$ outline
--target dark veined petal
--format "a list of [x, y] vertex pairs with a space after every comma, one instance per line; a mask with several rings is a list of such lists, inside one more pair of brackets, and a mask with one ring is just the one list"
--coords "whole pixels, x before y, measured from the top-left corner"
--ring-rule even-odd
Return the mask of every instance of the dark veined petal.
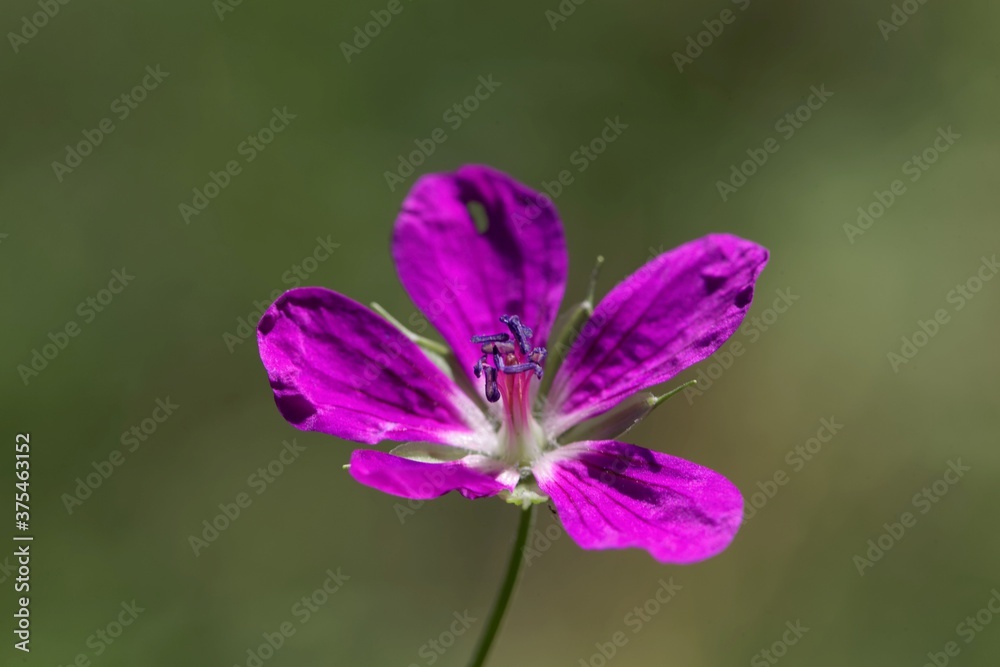
[[483, 412], [422, 351], [395, 327], [360, 304], [335, 292], [320, 288], [299, 288], [284, 293], [264, 314], [258, 326], [259, 350], [274, 392], [275, 401], [283, 416], [295, 427], [369, 444], [385, 440], [423, 440], [484, 452], [495, 451], [496, 437]]
[[710, 356], [737, 330], [750, 306], [756, 279], [766, 263], [769, 254], [764, 247], [731, 235], [709, 235], [657, 256], [610, 291], [598, 305], [588, 323], [582, 329], [554, 377], [544, 418], [547, 433], [554, 438], [578, 423], [606, 411], [630, 395], [666, 381], [692, 365]]
[[517, 479], [517, 471], [509, 471], [498, 461], [477, 455], [471, 455], [456, 461], [434, 463], [415, 460], [373, 450], [359, 450], [352, 453], [349, 472], [359, 482], [386, 493], [412, 499], [432, 499], [456, 490], [468, 499], [495, 495], [504, 490], [512, 489]]
[[[523, 323], [534, 331], [532, 345], [543, 346], [554, 320], [565, 289], [568, 260], [562, 225], [550, 201], [504, 174], [485, 166], [469, 165], [453, 173], [426, 175], [417, 181], [403, 203], [394, 230], [392, 251], [401, 282], [417, 306], [453, 348], [459, 361], [476, 385], [482, 384], [472, 375], [472, 367], [483, 353], [469, 341], [473, 335], [507, 331], [497, 319], [502, 315], [518, 315]], [[482, 205], [488, 219], [488, 229], [480, 234], [467, 206], [474, 201]]]
[[533, 466], [534, 474], [540, 489], [549, 496], [568, 534], [584, 549], [640, 548], [647, 550], [657, 561], [682, 564], [704, 560], [724, 550], [734, 538], [742, 519], [743, 499], [738, 489], [721, 474], [685, 460], [632, 445], [609, 440], [580, 442], [558, 448], [547, 454]]

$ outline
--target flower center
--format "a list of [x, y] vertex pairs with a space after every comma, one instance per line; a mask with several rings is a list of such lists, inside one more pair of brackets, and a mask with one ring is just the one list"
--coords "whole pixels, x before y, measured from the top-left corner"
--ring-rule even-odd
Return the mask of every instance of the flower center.
[[501, 427], [501, 441], [505, 443], [506, 458], [511, 462], [528, 463], [540, 453], [542, 441], [540, 428], [531, 413], [531, 400], [530, 381], [533, 376], [539, 380], [543, 374], [543, 363], [547, 354], [544, 347], [532, 347], [529, 343], [533, 333], [516, 315], [504, 315], [498, 319], [509, 328], [509, 332], [473, 336], [470, 341], [481, 346], [482, 356], [473, 368], [476, 378], [483, 377], [486, 400], [494, 404], [503, 398], [503, 423]]

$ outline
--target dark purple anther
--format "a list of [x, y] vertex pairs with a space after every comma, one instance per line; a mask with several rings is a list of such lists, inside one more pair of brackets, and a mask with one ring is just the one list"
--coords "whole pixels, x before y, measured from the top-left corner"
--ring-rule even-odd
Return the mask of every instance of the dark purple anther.
[[505, 342], [510, 340], [510, 335], [506, 333], [497, 333], [499, 334], [485, 335], [476, 335], [472, 336], [471, 341], [473, 343], [482, 343]]
[[485, 376], [485, 395], [487, 400], [492, 403], [498, 402], [501, 396], [497, 382], [497, 370], [494, 368], [486, 365], [483, 369]]
[[[485, 388], [487, 400], [494, 403], [501, 398], [498, 383], [499, 372], [506, 374], [514, 374], [531, 371], [540, 379], [543, 375], [543, 363], [548, 352], [542, 347], [530, 348], [529, 341], [533, 334], [530, 328], [522, 324], [518, 316], [514, 315], [510, 316], [504, 315], [498, 319], [510, 329], [511, 334], [503, 333], [471, 336], [472, 343], [480, 344], [483, 355], [472, 367], [476, 378], [485, 376]], [[487, 360], [492, 356], [493, 366], [487, 365]], [[512, 336], [516, 343], [511, 341]]]
[[499, 369], [505, 373], [510, 374], [518, 373], [526, 371], [533, 370], [538, 378], [542, 377], [543, 370], [541, 366], [534, 362], [529, 362], [520, 364], [507, 366], [500, 366]]
[[502, 323], [507, 325], [518, 344], [523, 354], [528, 354], [530, 348], [528, 344], [528, 340], [533, 334], [532, 330], [521, 323], [517, 315], [511, 316], [502, 316], [499, 318]]

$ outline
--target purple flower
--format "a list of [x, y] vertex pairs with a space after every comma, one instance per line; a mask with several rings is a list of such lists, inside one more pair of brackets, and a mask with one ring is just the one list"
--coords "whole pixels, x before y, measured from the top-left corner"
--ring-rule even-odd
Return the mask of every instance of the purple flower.
[[[739, 490], [721, 474], [679, 458], [613, 440], [650, 412], [660, 399], [647, 391], [715, 352], [738, 328], [751, 302], [755, 280], [767, 261], [766, 249], [731, 235], [709, 235], [658, 256], [618, 285], [595, 308], [588, 300], [577, 306], [558, 340], [549, 337], [564, 293], [568, 260], [562, 225], [550, 200], [499, 172], [483, 166], [466, 166], [451, 174], [431, 174], [419, 179], [405, 200], [393, 233], [392, 252], [403, 287], [452, 349], [426, 339], [342, 295], [319, 287], [286, 291], [265, 313], [258, 326], [259, 348], [280, 412], [294, 426], [368, 444], [389, 440], [406, 442], [389, 453], [367, 449], [353, 452], [348, 471], [358, 482], [397, 496], [426, 500], [456, 490], [469, 499], [499, 495], [516, 504], [551, 501], [569, 535], [584, 549], [641, 547], [661, 562], [690, 563], [718, 554], [731, 542], [741, 522], [743, 503]], [[485, 232], [478, 231], [468, 205], [481, 204], [489, 221]]]

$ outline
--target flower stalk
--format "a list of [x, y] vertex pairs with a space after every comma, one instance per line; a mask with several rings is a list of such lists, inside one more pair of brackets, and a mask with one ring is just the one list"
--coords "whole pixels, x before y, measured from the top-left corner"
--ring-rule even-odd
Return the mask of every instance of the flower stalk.
[[534, 521], [535, 512], [533, 505], [521, 511], [516, 537], [507, 567], [506, 573], [493, 608], [487, 621], [486, 629], [469, 664], [469, 667], [483, 667], [496, 637], [517, 583], [521, 565], [523, 561], [523, 552]]

